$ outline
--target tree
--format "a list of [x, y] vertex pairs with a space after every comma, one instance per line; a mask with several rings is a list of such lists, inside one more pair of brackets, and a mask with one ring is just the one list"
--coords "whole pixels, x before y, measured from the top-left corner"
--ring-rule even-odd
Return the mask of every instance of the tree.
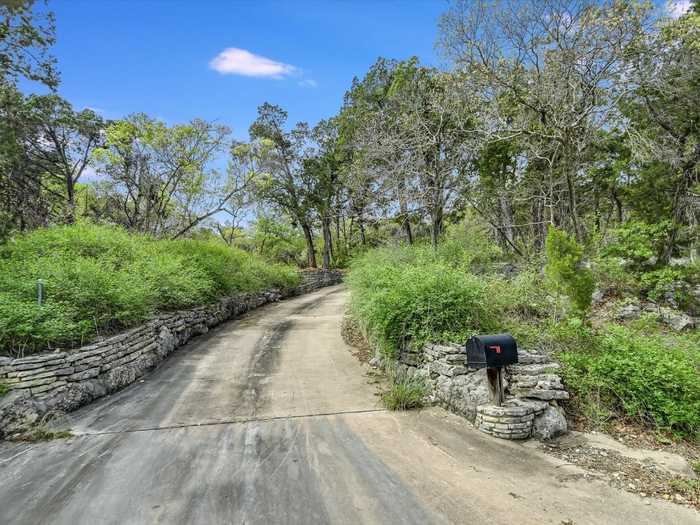
[[36, 142], [36, 128], [31, 125], [31, 114], [23, 96], [12, 84], [0, 84], [0, 239], [4, 239], [13, 229], [25, 230], [47, 225], [54, 212], [56, 198], [43, 190], [43, 175], [31, 161], [27, 153], [26, 144]]
[[379, 57], [361, 81], [354, 77], [351, 88], [345, 93], [343, 106], [337, 118], [338, 128], [338, 147], [343, 157], [341, 175], [346, 195], [345, 201], [350, 221], [350, 235], [355, 223], [359, 229], [361, 245], [366, 245], [366, 223], [385, 213], [391, 202], [398, 203], [398, 213], [395, 217], [403, 228], [407, 241], [412, 244], [411, 213], [406, 193], [402, 188], [402, 177], [400, 173], [394, 174], [397, 184], [388, 184], [392, 176], [382, 157], [367, 154], [373, 143], [372, 137], [366, 135], [367, 131], [384, 116], [390, 113], [388, 109], [390, 102], [389, 92], [399, 62]]
[[261, 177], [257, 185], [257, 194], [260, 199], [271, 204], [284, 212], [302, 229], [307, 247], [307, 265], [313, 268], [317, 267], [313, 234], [313, 205], [315, 185], [312, 170], [305, 169], [305, 162], [309, 157], [309, 143], [311, 131], [306, 123], [298, 123], [290, 133], [284, 129], [287, 119], [287, 112], [278, 106], [266, 103], [258, 107], [258, 117], [250, 127], [250, 136], [255, 148], [260, 152], [266, 176]]
[[210, 168], [210, 164], [225, 146], [229, 131], [226, 127], [196, 119], [187, 124], [170, 127], [143, 114], [136, 114], [108, 126], [105, 133], [105, 145], [94, 152], [98, 170], [108, 178], [100, 189], [105, 194], [106, 216], [132, 230], [159, 236], [180, 237], [206, 219], [223, 210], [229, 200], [240, 188], [229, 186], [229, 180]]
[[411, 207], [424, 213], [430, 221], [431, 243], [436, 247], [443, 231], [446, 214], [456, 206], [474, 158], [475, 146], [470, 132], [471, 104], [464, 91], [453, 89], [454, 76], [433, 69], [421, 67], [415, 58], [396, 65], [387, 95], [386, 103], [368, 118], [358, 140], [364, 156], [383, 169], [383, 186], [389, 193], [397, 196], [401, 213]]
[[20, 78], [39, 82], [53, 89], [58, 85], [58, 77], [55, 67], [55, 60], [48, 51], [54, 40], [54, 18], [52, 12], [42, 14], [35, 10], [33, 0], [6, 0], [0, 4], [0, 240], [15, 228], [25, 229], [47, 224], [52, 213], [53, 199], [42, 190], [42, 175], [31, 165], [25, 150], [25, 142], [33, 138], [34, 131], [29, 121], [30, 115], [24, 98], [15, 86]]
[[340, 172], [341, 154], [338, 148], [338, 129], [335, 122], [322, 120], [313, 128], [312, 137], [315, 147], [314, 152], [305, 159], [303, 168], [308, 178], [314, 181], [313, 189], [310, 193], [310, 199], [321, 223], [323, 241], [323, 259], [322, 264], [324, 269], [330, 268], [333, 252], [333, 247], [331, 226], [339, 206]]
[[[648, 178], [660, 190], [649, 196], [658, 201], [666, 200], [672, 222], [663, 256], [667, 261], [672, 255], [683, 225], [696, 228], [700, 217], [699, 189], [700, 177], [700, 9], [696, 3], [695, 8], [676, 20], [664, 20], [659, 30], [641, 35], [628, 52], [629, 75], [626, 80], [630, 86], [623, 101], [625, 113], [631, 120], [631, 148], [636, 158], [650, 174]], [[695, 238], [690, 240], [697, 242], [697, 232], [691, 234]], [[664, 181], [660, 186], [658, 180]]]
[[25, 145], [29, 159], [49, 180], [44, 183], [45, 189], [65, 202], [64, 220], [69, 224], [75, 221], [75, 187], [91, 160], [92, 151], [100, 145], [104, 123], [101, 117], [91, 110], [87, 109], [76, 113], [68, 102], [56, 95], [46, 96], [30, 96], [27, 101], [31, 124], [35, 131]]
[[35, 0], [4, 0], [0, 5], [0, 84], [14, 84], [20, 77], [39, 82], [53, 89], [58, 86], [58, 75], [55, 69], [55, 59], [49, 54], [48, 49], [54, 42], [55, 22], [53, 12], [40, 13], [34, 9]]
[[483, 93], [483, 131], [486, 136], [496, 139], [519, 137], [529, 152], [529, 159], [543, 161], [546, 191], [542, 191], [553, 223], [568, 223], [580, 241], [584, 236], [580, 197], [580, 192], [585, 183], [586, 168], [601, 131], [607, 128], [617, 114], [617, 103], [622, 94], [616, 90], [626, 73], [625, 52], [643, 31], [648, 18], [648, 7], [625, 1], [600, 2], [593, 0], [578, 1], [536, 0], [495, 2], [459, 0], [441, 19], [441, 47], [457, 66], [467, 72], [471, 92]]

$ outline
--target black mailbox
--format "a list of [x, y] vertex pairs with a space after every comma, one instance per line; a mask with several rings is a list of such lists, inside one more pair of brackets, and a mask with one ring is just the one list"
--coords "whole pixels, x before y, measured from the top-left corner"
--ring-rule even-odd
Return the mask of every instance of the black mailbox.
[[517, 345], [515, 340], [510, 334], [499, 334], [495, 335], [472, 336], [466, 343], [467, 359], [468, 366], [475, 368], [502, 368], [507, 365], [518, 363]]

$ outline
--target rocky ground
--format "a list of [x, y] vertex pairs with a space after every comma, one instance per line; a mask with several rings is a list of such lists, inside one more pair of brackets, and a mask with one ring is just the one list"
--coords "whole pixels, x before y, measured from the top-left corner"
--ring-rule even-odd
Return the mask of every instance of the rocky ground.
[[639, 495], [644, 504], [650, 504], [650, 498], [659, 498], [678, 504], [700, 509], [700, 482], [689, 461], [679, 453], [662, 450], [654, 450], [636, 447], [634, 443], [626, 444], [622, 438], [615, 439], [605, 434], [573, 432], [566, 436], [540, 444], [539, 448], [548, 454], [585, 469], [588, 473], [583, 475], [588, 479], [596, 479], [604, 481], [617, 488]]

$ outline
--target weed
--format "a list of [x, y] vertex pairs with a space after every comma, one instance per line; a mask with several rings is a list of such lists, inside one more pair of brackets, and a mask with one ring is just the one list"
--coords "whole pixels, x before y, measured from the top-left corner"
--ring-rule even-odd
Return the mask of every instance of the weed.
[[426, 395], [427, 391], [426, 385], [422, 379], [414, 376], [415, 377], [404, 377], [396, 379], [390, 389], [382, 395], [382, 401], [389, 410], [406, 410], [421, 407], [423, 404], [423, 400]]
[[43, 427], [39, 427], [23, 433], [12, 436], [8, 439], [12, 441], [21, 442], [33, 442], [48, 441], [58, 439], [66, 439], [74, 436], [70, 431], [63, 430], [57, 431], [49, 430]]

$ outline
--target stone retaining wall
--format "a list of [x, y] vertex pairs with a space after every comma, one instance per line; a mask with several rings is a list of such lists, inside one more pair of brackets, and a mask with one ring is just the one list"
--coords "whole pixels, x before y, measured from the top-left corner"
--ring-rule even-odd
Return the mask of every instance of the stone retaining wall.
[[10, 387], [10, 392], [0, 398], [0, 439], [7, 435], [23, 431], [51, 414], [72, 411], [98, 398], [116, 391], [130, 384], [163, 361], [169, 354], [195, 336], [206, 333], [210, 328], [260, 306], [286, 297], [304, 294], [323, 287], [339, 283], [343, 275], [335, 271], [304, 271], [299, 286], [290, 290], [247, 294], [224, 298], [215, 303], [192, 309], [161, 315], [138, 327], [75, 350], [54, 352], [17, 359], [0, 358], [0, 382]]
[[410, 376], [416, 375], [423, 378], [429, 389], [428, 401], [442, 406], [469, 419], [481, 430], [495, 436], [510, 439], [523, 439], [531, 436], [543, 439], [549, 439], [567, 431], [567, 426], [563, 411], [557, 404], [557, 400], [568, 399], [569, 395], [565, 390], [557, 373], [559, 365], [544, 355], [518, 350], [519, 363], [505, 368], [504, 381], [506, 400], [503, 407], [492, 406], [495, 392], [484, 369], [472, 369], [467, 366], [464, 345], [429, 344], [420, 349], [406, 349], [400, 353], [398, 361], [398, 373]]

